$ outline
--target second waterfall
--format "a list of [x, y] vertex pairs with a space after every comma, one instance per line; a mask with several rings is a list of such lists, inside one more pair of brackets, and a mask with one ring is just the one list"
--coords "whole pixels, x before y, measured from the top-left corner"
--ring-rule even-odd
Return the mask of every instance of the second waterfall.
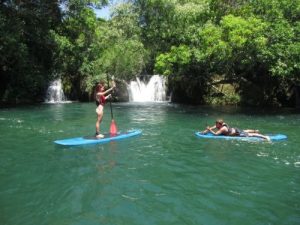
[[135, 102], [149, 102], [166, 101], [166, 80], [164, 76], [158, 75], [154, 75], [152, 76], [151, 76], [148, 82], [138, 78], [137, 77], [135, 81], [131, 81], [128, 87], [129, 96], [129, 100]]

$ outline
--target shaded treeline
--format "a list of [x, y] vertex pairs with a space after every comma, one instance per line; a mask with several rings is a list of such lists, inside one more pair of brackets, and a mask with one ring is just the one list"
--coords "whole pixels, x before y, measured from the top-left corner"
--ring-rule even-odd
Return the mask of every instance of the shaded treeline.
[[260, 105], [290, 105], [293, 86], [299, 85], [300, 55], [300, 0], [254, 0], [145, 0], [127, 1], [114, 7], [110, 21], [97, 19], [92, 8], [100, 8], [109, 3], [105, 0], [101, 1], [76, 0], [62, 1], [44, 0], [42, 1], [1, 1], [0, 16], [0, 89], [1, 102], [12, 103], [42, 101], [49, 81], [58, 78], [62, 79], [66, 95], [71, 99], [88, 100], [97, 81], [105, 79], [107, 75], [114, 76], [120, 80], [129, 80], [138, 75], [159, 73], [168, 76], [168, 86], [173, 95], [173, 101], [192, 103], [215, 103], [217, 98], [222, 103]]

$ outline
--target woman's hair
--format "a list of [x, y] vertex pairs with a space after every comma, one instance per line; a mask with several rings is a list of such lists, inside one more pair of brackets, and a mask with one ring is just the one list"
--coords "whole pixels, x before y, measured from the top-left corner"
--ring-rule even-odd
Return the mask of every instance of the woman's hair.
[[217, 118], [216, 123], [221, 124], [225, 123], [224, 122], [222, 119], [218, 119]]
[[96, 87], [95, 90], [96, 93], [100, 92], [101, 90], [104, 86], [103, 82], [99, 82]]
[[104, 87], [104, 83], [100, 81], [96, 86], [94, 90], [94, 98], [96, 98], [96, 94], [101, 91], [102, 87]]

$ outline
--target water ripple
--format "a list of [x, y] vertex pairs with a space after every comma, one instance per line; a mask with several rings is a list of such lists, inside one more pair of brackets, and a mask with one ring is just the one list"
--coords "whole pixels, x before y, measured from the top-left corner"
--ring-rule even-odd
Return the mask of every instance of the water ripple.
[[[255, 115], [236, 109], [185, 106], [169, 104], [115, 104], [114, 112], [119, 130], [140, 129], [144, 132], [138, 137], [105, 144], [67, 148], [54, 145], [52, 141], [59, 138], [80, 136], [84, 134], [93, 134], [95, 120], [94, 105], [90, 103], [61, 105], [45, 105], [38, 107], [0, 111], [0, 140], [1, 144], [0, 155], [0, 192], [2, 220], [6, 225], [29, 224], [187, 224], [298, 224], [300, 220], [299, 187], [299, 173], [300, 161], [298, 132], [299, 115], [280, 113], [276, 115], [259, 113]], [[193, 133], [211, 123], [220, 116], [234, 124], [243, 127], [256, 127], [265, 132], [283, 133], [289, 135], [286, 142], [258, 143], [233, 141], [205, 140], [196, 138]], [[111, 119], [106, 110], [101, 129], [108, 130]]]

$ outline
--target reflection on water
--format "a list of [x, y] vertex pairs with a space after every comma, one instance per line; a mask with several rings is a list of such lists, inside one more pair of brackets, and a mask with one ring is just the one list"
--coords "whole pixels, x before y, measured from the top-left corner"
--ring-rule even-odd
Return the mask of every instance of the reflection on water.
[[[0, 111], [0, 198], [1, 222], [10, 225], [25, 224], [186, 224], [298, 224], [300, 220], [300, 191], [299, 182], [300, 178], [299, 127], [300, 115], [293, 112], [284, 110], [271, 114], [267, 110], [247, 109], [232, 107], [200, 107], [163, 103], [143, 103], [137, 104], [125, 103], [113, 104], [115, 119], [119, 130], [140, 129], [144, 132], [141, 136], [107, 144], [75, 147], [63, 147], [54, 145], [53, 141], [57, 139], [93, 134], [95, 120], [94, 103], [77, 103], [62, 105], [45, 105], [15, 109], [7, 109]], [[216, 118], [222, 118], [234, 126], [259, 129], [264, 133], [282, 133], [288, 136], [288, 141], [269, 143], [265, 142], [257, 143], [242, 141], [203, 140], [195, 137], [194, 131], [201, 130], [207, 125], [213, 124]], [[106, 108], [102, 128], [108, 131], [110, 123], [109, 108]]]

